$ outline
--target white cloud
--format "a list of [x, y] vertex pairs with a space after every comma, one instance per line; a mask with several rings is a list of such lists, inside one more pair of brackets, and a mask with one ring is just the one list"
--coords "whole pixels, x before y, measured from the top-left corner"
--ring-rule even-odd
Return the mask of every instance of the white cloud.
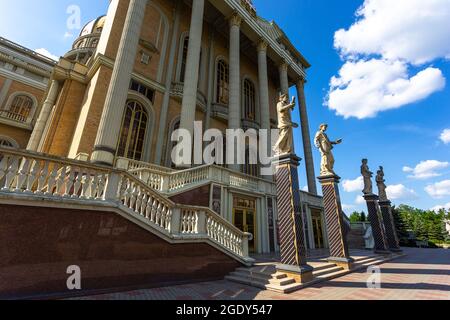
[[359, 119], [374, 117], [380, 112], [401, 107], [405, 105], [425, 99], [433, 93], [444, 88], [446, 80], [439, 69], [433, 68], [428, 68], [409, 78], [407, 66], [404, 62], [398, 61], [391, 62], [387, 60], [371, 59], [372, 60], [347, 61], [339, 72], [339, 76], [331, 78], [331, 87], [328, 98], [327, 104], [330, 109], [335, 110], [337, 114], [346, 118], [355, 117]]
[[418, 164], [415, 168], [405, 167], [403, 169], [404, 172], [413, 173], [407, 177], [415, 179], [426, 179], [434, 177], [438, 177], [442, 175], [436, 171], [450, 167], [450, 162], [442, 162], [435, 160], [426, 160], [428, 161], [423, 161]]
[[343, 55], [352, 56], [363, 54], [367, 55], [376, 54], [390, 60], [406, 60], [416, 65], [426, 63], [442, 57], [450, 58], [450, 23], [450, 6], [448, 0], [366, 0], [357, 12], [358, 21], [347, 30], [342, 29], [337, 31], [335, 35], [335, 46]]
[[449, 144], [450, 142], [450, 129], [447, 129], [443, 130], [443, 131], [440, 136], [441, 141], [445, 143], [445, 144]]
[[362, 119], [376, 116], [380, 112], [401, 107], [424, 99], [445, 87], [445, 78], [440, 70], [429, 65], [424, 67], [414, 75], [409, 72], [410, 65], [420, 66], [440, 58], [450, 59], [450, 7], [449, 0], [365, 0], [357, 12], [357, 20], [348, 30], [340, 29], [335, 34], [335, 47], [345, 61], [338, 75], [330, 80], [330, 90], [325, 104], [341, 116]]
[[348, 179], [343, 181], [343, 187], [346, 192], [351, 192], [362, 191], [364, 187], [363, 177], [358, 177], [357, 179], [353, 180], [348, 180]]
[[39, 48], [34, 51], [40, 54], [56, 61], [59, 60], [59, 57], [55, 55], [54, 55], [47, 50], [48, 49], [43, 48]]
[[363, 196], [358, 196], [355, 201], [356, 204], [361, 205], [366, 203], [366, 202]]
[[356, 206], [355, 205], [343, 204], [342, 203], [342, 207], [343, 211], [347, 212], [347, 213], [351, 211], [356, 209]]
[[443, 209], [447, 211], [449, 211], [450, 209], [450, 201], [449, 203], [442, 205], [438, 205], [430, 209], [432, 211], [438, 212]]
[[432, 184], [429, 185], [425, 187], [425, 190], [431, 197], [436, 198], [442, 198], [446, 196], [450, 196], [450, 180], [446, 180]]
[[393, 185], [387, 186], [386, 191], [389, 199], [392, 200], [414, 200], [418, 198], [418, 197], [417, 193], [413, 190], [406, 187], [402, 184], [397, 184], [399, 185]]

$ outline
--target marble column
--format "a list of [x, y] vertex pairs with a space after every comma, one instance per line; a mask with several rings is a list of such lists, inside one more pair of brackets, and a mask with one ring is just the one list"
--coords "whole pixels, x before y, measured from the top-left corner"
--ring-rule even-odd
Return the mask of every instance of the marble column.
[[303, 142], [306, 170], [308, 186], [308, 191], [313, 194], [317, 196], [317, 187], [315, 179], [315, 173], [313, 157], [311, 144], [311, 140], [309, 122], [306, 104], [306, 101], [304, 89], [305, 80], [301, 79], [296, 84], [300, 114], [302, 136]]
[[339, 188], [340, 177], [333, 175], [323, 176], [318, 178], [322, 186], [326, 228], [328, 235], [328, 239], [330, 251], [330, 256], [327, 260], [346, 269], [351, 269], [354, 261], [350, 256], [347, 240], [347, 232], [345, 225], [340, 197]]
[[379, 201], [379, 203], [381, 210], [382, 217], [384, 224], [388, 246], [390, 251], [395, 252], [400, 252], [402, 251], [400, 247], [399, 242], [398, 236], [396, 230], [392, 213], [392, 208], [391, 201], [388, 200], [384, 201]]
[[[229, 19], [230, 33], [229, 62], [229, 112], [228, 129], [241, 129], [241, 92], [240, 69], [240, 27], [242, 19], [239, 15], [235, 14]], [[236, 171], [240, 171], [240, 166], [237, 162], [237, 152], [234, 152], [234, 163], [229, 165], [229, 168]]]
[[205, 130], [210, 129], [211, 115], [212, 111], [212, 105], [214, 97], [214, 85], [215, 63], [215, 37], [214, 30], [212, 30], [210, 35], [209, 54], [208, 71], [207, 100], [207, 108], [205, 118]]
[[283, 62], [279, 67], [280, 84], [280, 88], [281, 94], [289, 94], [289, 86], [288, 71], [288, 67], [287, 63]]
[[301, 211], [298, 171], [298, 166], [301, 159], [291, 153], [286, 155], [280, 156], [279, 160], [274, 161], [276, 172], [277, 198], [277, 206], [279, 225], [280, 251], [281, 255], [281, 264], [277, 266], [277, 270], [293, 278], [299, 283], [303, 283], [311, 281], [313, 277], [313, 268], [307, 264], [307, 253], [306, 242], [304, 234], [304, 223]]
[[175, 60], [177, 49], [177, 44], [179, 37], [179, 31], [181, 12], [181, 2], [176, 0], [175, 11], [175, 15], [173, 23], [173, 27], [171, 41], [169, 56], [169, 62], [167, 66], [165, 84], [165, 90], [162, 103], [160, 119], [159, 123], [158, 136], [156, 148], [155, 163], [160, 165], [162, 160], [163, 146], [166, 138], [167, 128], [167, 118], [170, 99], [170, 95], [173, 76], [175, 64]]
[[47, 123], [52, 110], [55, 104], [59, 90], [60, 85], [58, 81], [54, 80], [51, 83], [46, 99], [44, 102], [38, 118], [35, 125], [26, 150], [33, 151], [37, 151], [40, 142]]
[[121, 39], [117, 53], [108, 91], [106, 97], [93, 152], [91, 158], [91, 162], [109, 165], [113, 165], [120, 133], [122, 120], [127, 98], [129, 86], [135, 62], [141, 30], [146, 9], [147, 0], [130, 0], [126, 18], [123, 29]]
[[387, 241], [386, 235], [380, 208], [378, 203], [379, 197], [374, 194], [365, 194], [364, 199], [366, 200], [368, 211], [368, 217], [371, 224], [373, 237], [375, 242], [375, 247], [374, 249], [375, 253], [385, 254], [389, 254], [389, 247]]
[[268, 44], [264, 41], [260, 41], [257, 46], [258, 58], [259, 95], [260, 111], [260, 117], [261, 129], [266, 129], [268, 134], [267, 147], [267, 151], [270, 157], [272, 150], [271, 139], [271, 135], [270, 128], [271, 130], [270, 119], [270, 106], [269, 89], [268, 78], [267, 55], [267, 50]]
[[[191, 22], [189, 34], [189, 43], [186, 63], [184, 84], [181, 115], [180, 128], [186, 130], [190, 133], [192, 138], [194, 133], [194, 126], [196, 111], [199, 73], [201, 46], [203, 28], [204, 8], [205, 0], [193, 0], [192, 5]], [[181, 167], [188, 167], [192, 166], [192, 154], [190, 163], [183, 163]]]
[[267, 50], [268, 44], [264, 41], [260, 41], [257, 47], [258, 55], [258, 65], [259, 87], [259, 97], [260, 107], [261, 129], [265, 129], [270, 130], [270, 107], [268, 78], [267, 55]]

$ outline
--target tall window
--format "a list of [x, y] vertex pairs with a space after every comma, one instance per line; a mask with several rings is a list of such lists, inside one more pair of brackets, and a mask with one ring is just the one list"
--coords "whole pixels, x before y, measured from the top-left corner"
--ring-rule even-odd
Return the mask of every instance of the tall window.
[[135, 101], [128, 101], [124, 116], [120, 137], [117, 153], [117, 156], [131, 159], [141, 161], [142, 159], [144, 144], [147, 128], [148, 118], [148, 114], [142, 105]]
[[218, 63], [217, 68], [217, 103], [226, 104], [226, 106], [229, 102], [229, 69], [228, 65], [225, 61], [221, 59]]
[[185, 37], [183, 43], [183, 47], [182, 56], [180, 73], [180, 77], [179, 81], [184, 83], [186, 71], [186, 66], [188, 53], [189, 41], [189, 37]]
[[25, 95], [17, 95], [13, 100], [9, 108], [8, 113], [8, 117], [14, 120], [22, 122], [26, 122], [31, 113], [34, 104], [33, 100], [29, 97]]
[[254, 83], [247, 79], [245, 79], [244, 82], [244, 105], [245, 119], [255, 121], [256, 119], [256, 96]]
[[[243, 173], [244, 173], [251, 176], [258, 177], [259, 177], [259, 165], [257, 164], [251, 164], [251, 152], [250, 148], [246, 148], [245, 155], [245, 163], [243, 166]], [[256, 158], [256, 155], [254, 155], [253, 158]]]

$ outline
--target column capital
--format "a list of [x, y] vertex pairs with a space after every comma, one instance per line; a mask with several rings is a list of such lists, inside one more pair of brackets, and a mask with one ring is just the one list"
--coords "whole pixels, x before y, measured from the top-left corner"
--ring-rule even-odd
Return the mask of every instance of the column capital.
[[237, 26], [235, 27], [240, 27], [242, 22], [242, 18], [239, 14], [235, 12], [228, 18], [230, 27]]
[[264, 51], [262, 52], [267, 52], [268, 44], [265, 40], [261, 39], [260, 39], [257, 44], [257, 51], [259, 52]]
[[281, 73], [282, 70], [283, 72], [287, 72], [289, 65], [286, 61], [283, 60], [279, 65], [279, 69]]
[[299, 78], [296, 82], [296, 85], [299, 87], [304, 87], [304, 86], [307, 82], [308, 81], [304, 78], [303, 77]]

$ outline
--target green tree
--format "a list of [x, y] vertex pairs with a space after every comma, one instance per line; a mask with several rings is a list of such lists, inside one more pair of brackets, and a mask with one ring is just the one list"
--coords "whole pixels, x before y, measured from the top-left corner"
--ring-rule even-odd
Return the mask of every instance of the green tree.
[[350, 216], [350, 221], [353, 223], [360, 222], [361, 220], [361, 214], [357, 212], [353, 212]]
[[408, 228], [399, 210], [395, 207], [393, 207], [392, 211], [394, 223], [398, 237], [399, 237], [400, 244], [404, 246], [408, 245], [408, 239], [409, 235], [408, 232]]
[[361, 222], [367, 222], [367, 217], [365, 213], [366, 212], [361, 212]]

